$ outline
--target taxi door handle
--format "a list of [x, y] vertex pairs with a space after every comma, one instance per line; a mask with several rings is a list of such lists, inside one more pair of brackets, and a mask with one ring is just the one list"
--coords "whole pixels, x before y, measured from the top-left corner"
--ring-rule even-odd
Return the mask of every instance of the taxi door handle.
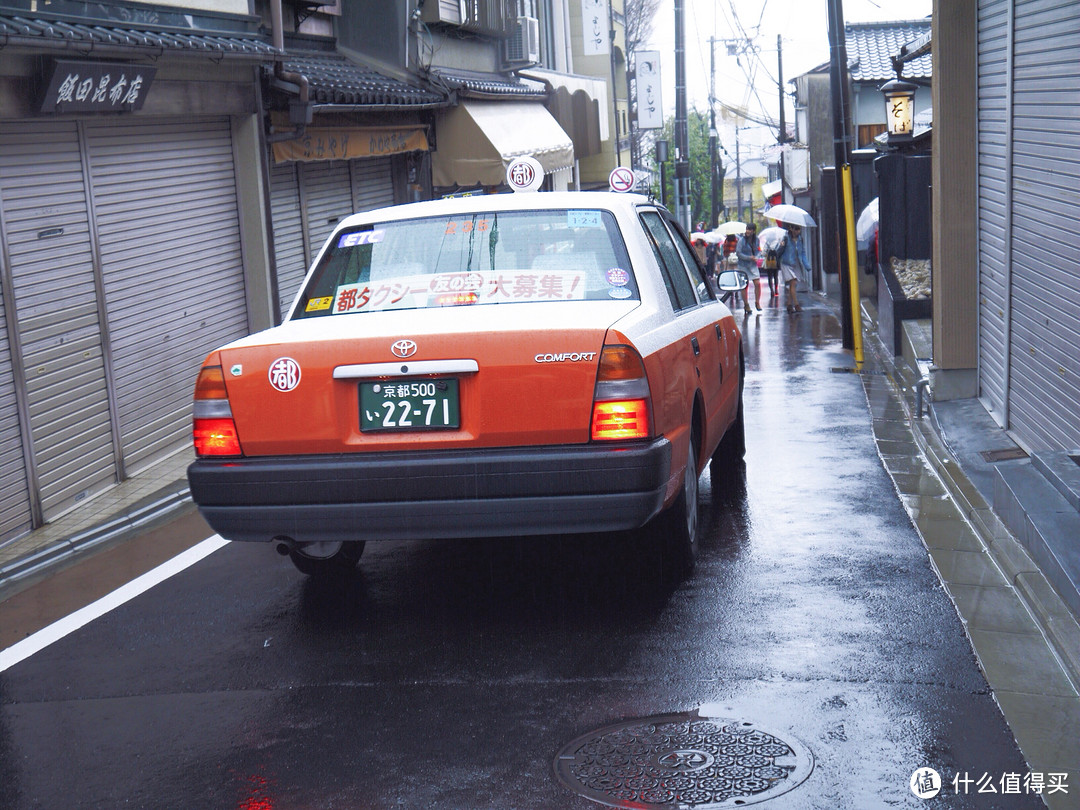
[[696, 337], [691, 337], [691, 342], [694, 352], [695, 356], [700, 356], [700, 346], [698, 341]]

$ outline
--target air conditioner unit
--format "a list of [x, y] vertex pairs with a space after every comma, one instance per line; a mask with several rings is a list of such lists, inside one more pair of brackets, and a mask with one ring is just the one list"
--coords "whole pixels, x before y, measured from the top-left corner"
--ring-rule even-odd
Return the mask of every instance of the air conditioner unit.
[[505, 61], [510, 65], [518, 66], [535, 65], [540, 63], [540, 48], [539, 21], [536, 17], [521, 16], [504, 44]]

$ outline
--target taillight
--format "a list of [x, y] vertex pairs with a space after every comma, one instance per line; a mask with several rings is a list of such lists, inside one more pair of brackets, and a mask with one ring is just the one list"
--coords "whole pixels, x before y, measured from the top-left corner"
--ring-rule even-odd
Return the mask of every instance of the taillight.
[[650, 419], [650, 396], [644, 365], [639, 354], [630, 346], [616, 345], [604, 347], [600, 358], [594, 395], [591, 434], [592, 440], [620, 440], [648, 438], [651, 434]]
[[196, 454], [200, 456], [240, 456], [242, 452], [226, 391], [223, 372], [221, 366], [206, 366], [201, 369], [196, 383], [193, 407], [193, 437]]

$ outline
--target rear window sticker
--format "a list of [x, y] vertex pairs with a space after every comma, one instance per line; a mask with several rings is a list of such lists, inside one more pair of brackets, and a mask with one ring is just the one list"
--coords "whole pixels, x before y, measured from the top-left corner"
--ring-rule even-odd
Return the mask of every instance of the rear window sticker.
[[630, 278], [628, 272], [621, 268], [609, 268], [606, 274], [607, 281], [610, 285], [618, 287], [623, 287], [629, 284]]
[[330, 309], [334, 299], [333, 295], [309, 300], [305, 308], [306, 312], [320, 311]]
[[339, 239], [337, 247], [343, 248], [369, 244], [375, 244], [383, 241], [385, 234], [385, 230], [366, 231], [343, 234]]
[[625, 287], [613, 287], [608, 290], [609, 297], [616, 299], [625, 299], [630, 298], [633, 294], [630, 290]]
[[604, 226], [602, 221], [601, 212], [597, 210], [576, 210], [572, 209], [567, 211], [567, 226], [570, 228], [603, 228]]
[[540, 272], [508, 270], [504, 271], [471, 271], [463, 273], [447, 273], [430, 276], [410, 276], [391, 281], [350, 284], [338, 287], [333, 298], [332, 313], [336, 315], [354, 312], [447, 305], [453, 303], [493, 303], [562, 300], [584, 300], [587, 292], [583, 274], [573, 271], [550, 271]]
[[301, 369], [299, 364], [293, 359], [289, 357], [281, 357], [271, 363], [268, 374], [269, 381], [273, 388], [281, 392], [289, 392], [296, 388], [301, 378]]

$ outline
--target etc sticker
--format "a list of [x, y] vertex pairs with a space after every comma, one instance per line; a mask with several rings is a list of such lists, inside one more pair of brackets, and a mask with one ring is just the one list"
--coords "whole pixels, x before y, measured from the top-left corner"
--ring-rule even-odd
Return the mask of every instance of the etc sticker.
[[609, 297], [615, 299], [626, 299], [632, 297], [632, 292], [625, 287], [611, 287], [608, 291]]
[[621, 268], [609, 268], [606, 274], [606, 277], [609, 284], [616, 287], [626, 287], [629, 283], [629, 276], [628, 272]]
[[334, 299], [333, 295], [327, 297], [315, 298], [309, 300], [305, 308], [306, 312], [320, 311], [330, 309]]
[[378, 243], [382, 241], [385, 235], [385, 231], [381, 230], [373, 230], [371, 231], [357, 232], [344, 234], [339, 239], [337, 247], [342, 248]]
[[296, 388], [301, 378], [301, 369], [299, 365], [293, 358], [283, 357], [276, 360], [270, 365], [268, 375], [271, 386], [281, 392], [289, 392]]
[[567, 211], [567, 224], [569, 228], [602, 228], [603, 226], [600, 210], [576, 210], [572, 209]]

